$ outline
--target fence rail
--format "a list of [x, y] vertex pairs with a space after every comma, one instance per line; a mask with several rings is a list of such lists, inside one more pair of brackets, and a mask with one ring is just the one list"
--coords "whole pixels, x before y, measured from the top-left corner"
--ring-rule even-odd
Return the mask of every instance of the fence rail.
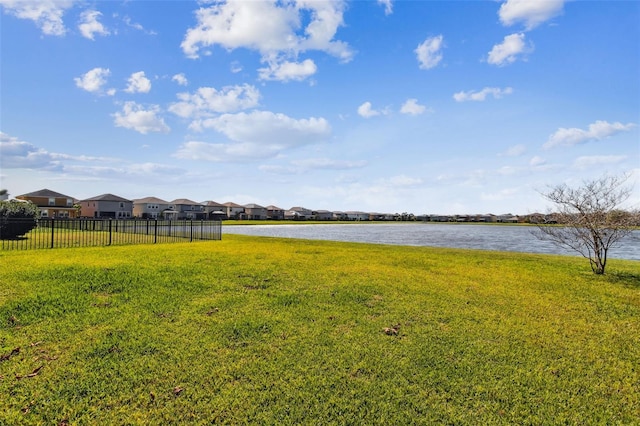
[[[0, 249], [5, 250], [101, 246], [135, 244], [150, 244], [193, 241], [198, 240], [221, 240], [221, 222], [209, 220], [165, 220], [143, 219], [54, 219], [43, 218], [35, 220], [36, 226], [32, 230], [21, 236], [15, 237], [8, 235], [6, 226], [0, 227]], [[4, 225], [12, 225], [16, 227], [24, 226], [26, 219], [4, 218]], [[2, 229], [5, 229], [3, 238]], [[31, 218], [30, 223], [35, 223]]]

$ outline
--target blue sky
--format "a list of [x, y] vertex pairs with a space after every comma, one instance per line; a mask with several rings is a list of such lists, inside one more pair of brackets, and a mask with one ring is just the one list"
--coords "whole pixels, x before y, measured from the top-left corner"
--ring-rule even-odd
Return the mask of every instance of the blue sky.
[[170, 201], [177, 198], [334, 210], [428, 213], [529, 213], [548, 209], [539, 192], [556, 183], [574, 184], [606, 174], [629, 173], [636, 189], [629, 205], [640, 206], [640, 2], [536, 0], [480, 1], [146, 1], [0, 0], [1, 37], [0, 54], [0, 186], [14, 196], [46, 188], [82, 199], [110, 192], [131, 199], [154, 196]]

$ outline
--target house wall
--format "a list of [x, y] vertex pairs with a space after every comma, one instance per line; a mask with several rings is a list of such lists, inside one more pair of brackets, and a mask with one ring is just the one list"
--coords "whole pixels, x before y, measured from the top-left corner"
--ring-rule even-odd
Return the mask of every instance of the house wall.
[[61, 218], [63, 217], [74, 218], [78, 217], [78, 212], [73, 206], [73, 199], [69, 198], [55, 197], [50, 198], [48, 197], [39, 197], [17, 196], [16, 198], [26, 201], [30, 201], [40, 208], [41, 217], [56, 218]]
[[245, 208], [245, 210], [246, 218], [250, 220], [266, 220], [267, 218], [267, 209], [265, 208]]
[[273, 209], [271, 210], [267, 210], [267, 219], [276, 220], [283, 220], [284, 218], [284, 210], [277, 209]]

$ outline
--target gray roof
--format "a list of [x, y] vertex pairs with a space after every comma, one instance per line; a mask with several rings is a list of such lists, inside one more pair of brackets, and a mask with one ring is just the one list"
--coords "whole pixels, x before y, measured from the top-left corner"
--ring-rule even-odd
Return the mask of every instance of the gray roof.
[[88, 198], [82, 201], [106, 201], [125, 202], [130, 202], [132, 201], [119, 196], [113, 194], [107, 193], [108, 194], [104, 194], [89, 198]]
[[205, 201], [201, 203], [205, 205], [205, 206], [212, 207], [224, 207], [223, 204], [218, 203], [218, 202], [213, 201], [209, 200], [211, 201]]
[[73, 198], [73, 197], [66, 195], [47, 189], [43, 189], [41, 190], [17, 196], [20, 197], [43, 197], [64, 198]]
[[135, 204], [154, 203], [155, 204], [169, 204], [167, 201], [160, 199], [156, 197], [150, 196], [151, 197], [147, 197], [139, 199], [134, 199], [133, 202]]
[[169, 204], [182, 205], [202, 205], [199, 203], [188, 199], [182, 198], [184, 199], [176, 199], [170, 202], [172, 203]]

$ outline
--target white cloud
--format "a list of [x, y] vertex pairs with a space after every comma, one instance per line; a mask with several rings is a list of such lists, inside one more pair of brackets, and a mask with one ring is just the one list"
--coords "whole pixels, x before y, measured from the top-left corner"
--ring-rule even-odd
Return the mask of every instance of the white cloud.
[[499, 154], [500, 156], [515, 157], [519, 156], [525, 153], [526, 151], [526, 146], [523, 144], [518, 144], [508, 148], [504, 153]]
[[296, 146], [320, 142], [326, 140], [332, 130], [328, 122], [323, 118], [294, 119], [286, 115], [267, 111], [254, 111], [250, 113], [224, 114], [220, 116], [201, 121], [202, 127], [215, 130], [223, 134], [233, 141], [240, 142], [253, 142], [259, 144], [267, 144], [281, 149]]
[[499, 12], [499, 18], [503, 25], [510, 26], [518, 22], [523, 22], [527, 30], [529, 30], [558, 15], [563, 11], [564, 0], [545, 0], [541, 1], [525, 0], [508, 0], [501, 5]]
[[184, 86], [188, 85], [188, 81], [184, 73], [181, 73], [177, 74], [172, 77], [172, 81], [174, 81], [179, 85]]
[[383, 5], [385, 9], [385, 15], [389, 15], [393, 13], [393, 4], [392, 0], [377, 0], [378, 4]]
[[259, 79], [264, 80], [268, 80], [287, 81], [292, 80], [301, 81], [316, 73], [317, 67], [313, 60], [307, 59], [302, 62], [291, 62], [287, 61], [279, 62], [271, 62], [268, 67], [258, 69], [259, 75]]
[[598, 120], [588, 126], [587, 130], [576, 128], [560, 128], [554, 133], [550, 137], [543, 145], [543, 149], [549, 149], [558, 146], [570, 146], [594, 140], [601, 140], [617, 133], [630, 130], [637, 126], [633, 123], [623, 124], [619, 122], [609, 123], [606, 121]]
[[534, 48], [530, 45], [528, 48], [525, 43], [525, 33], [516, 33], [504, 37], [503, 42], [500, 44], [494, 45], [491, 51], [489, 52], [487, 60], [490, 64], [501, 66], [515, 62], [517, 59], [518, 55], [531, 52]]
[[503, 89], [495, 87], [486, 87], [479, 91], [470, 91], [466, 92], [462, 91], [454, 94], [453, 97], [457, 102], [472, 101], [484, 101], [488, 95], [492, 95], [496, 99], [498, 99], [513, 92], [513, 90], [510, 86]]
[[416, 98], [410, 98], [401, 106], [400, 112], [404, 114], [415, 115], [419, 115], [424, 113], [428, 109], [423, 105], [419, 105]]
[[190, 141], [181, 145], [178, 150], [174, 155], [177, 158], [181, 159], [205, 161], [216, 162], [227, 162], [234, 161], [241, 162], [255, 160], [275, 156], [278, 151], [269, 146], [263, 146], [253, 143], [230, 143], [226, 144], [218, 143], [215, 144], [197, 141]]
[[[349, 61], [354, 54], [346, 42], [334, 40], [338, 28], [343, 25], [344, 1], [322, 2], [313, 2], [302, 0], [285, 2], [265, 1], [242, 2], [236, 1], [216, 3], [208, 7], [202, 7], [196, 13], [197, 25], [187, 31], [181, 45], [186, 57], [198, 58], [202, 49], [218, 45], [228, 50], [243, 48], [259, 51], [263, 62], [270, 64], [268, 69], [279, 70], [278, 64], [289, 62], [301, 53], [313, 50], [325, 52], [338, 58], [343, 61]], [[304, 73], [309, 72], [309, 63], [305, 63]], [[278, 73], [268, 73], [274, 80]], [[284, 72], [283, 77], [291, 77], [290, 73]]]
[[294, 165], [303, 168], [304, 170], [315, 169], [345, 170], [348, 169], [361, 168], [367, 165], [367, 161], [356, 161], [338, 160], [327, 158], [308, 158], [310, 159], [295, 160], [291, 162]]
[[531, 158], [529, 162], [529, 165], [533, 167], [537, 167], [545, 165], [547, 162], [545, 159], [539, 156], [535, 156]]
[[295, 148], [299, 146], [321, 142], [328, 139], [331, 129], [328, 122], [322, 118], [296, 119], [287, 116], [266, 111], [254, 111], [250, 113], [226, 114], [200, 122], [202, 127], [214, 130], [226, 136], [231, 141], [227, 143], [209, 143], [198, 141], [190, 141], [182, 145], [175, 154], [176, 158], [212, 161], [216, 162], [227, 161], [245, 161], [273, 157], [285, 150]]
[[156, 35], [156, 32], [152, 30], [147, 30], [139, 23], [134, 23], [129, 16], [124, 16], [123, 19], [126, 25], [132, 28], [143, 32], [149, 35]]
[[3, 169], [15, 169], [19, 168], [32, 169], [50, 169], [57, 168], [58, 164], [55, 160], [52, 154], [27, 142], [19, 140], [18, 138], [7, 135], [6, 133], [0, 132], [0, 164]]
[[235, 74], [241, 72], [243, 69], [242, 65], [238, 62], [237, 61], [233, 61], [230, 65], [230, 71]]
[[577, 158], [573, 163], [573, 167], [577, 169], [591, 169], [598, 166], [609, 165], [614, 164], [618, 164], [626, 160], [628, 156], [605, 155], [600, 156], [582, 156]]
[[198, 89], [193, 94], [185, 93], [179, 93], [177, 96], [180, 101], [173, 104], [169, 107], [169, 111], [183, 118], [195, 118], [205, 116], [210, 116], [214, 113], [227, 113], [255, 107], [259, 104], [260, 94], [259, 90], [253, 86], [244, 83], [244, 85], [226, 86], [219, 90], [212, 87], [202, 87]]
[[4, 8], [6, 12], [18, 18], [31, 20], [40, 28], [43, 34], [59, 36], [65, 35], [66, 31], [62, 18], [66, 10], [72, 8], [76, 0], [31, 0], [27, 1], [21, 0], [0, 0], [0, 3]]
[[124, 92], [133, 93], [148, 93], [151, 89], [151, 82], [145, 75], [145, 71], [140, 71], [138, 72], [132, 73], [128, 80], [128, 85]]
[[97, 157], [82, 155], [72, 155], [60, 153], [49, 152], [32, 144], [0, 132], [0, 164], [3, 169], [13, 169], [22, 168], [27, 169], [56, 170], [67, 170], [69, 166], [63, 166], [63, 162], [81, 162], [83, 163], [101, 161], [117, 161], [112, 158], [104, 157]]
[[[111, 73], [109, 69], [97, 67], [91, 70], [84, 74], [80, 77], [74, 78], [77, 87], [89, 92], [94, 93], [101, 93], [103, 86], [107, 83], [106, 78], [110, 76]], [[112, 88], [111, 90], [107, 91], [107, 94], [112, 95], [115, 93]]]
[[419, 64], [419, 69], [430, 69], [435, 67], [439, 64], [443, 57], [441, 50], [444, 46], [443, 41], [443, 35], [437, 35], [439, 36], [430, 37], [420, 44], [418, 46], [415, 50]]
[[489, 201], [498, 201], [512, 199], [518, 192], [518, 190], [514, 188], [506, 188], [508, 189], [503, 189], [497, 192], [487, 193], [483, 192], [480, 197], [482, 200]]
[[399, 176], [394, 176], [386, 179], [382, 179], [378, 181], [378, 182], [387, 186], [398, 187], [409, 187], [419, 185], [423, 182], [421, 178], [415, 178], [404, 175], [397, 175]]
[[258, 169], [266, 173], [282, 175], [296, 175], [306, 173], [312, 170], [347, 170], [365, 167], [368, 163], [365, 161], [354, 161], [338, 160], [327, 158], [308, 158], [310, 159], [294, 160], [289, 166], [277, 165], [260, 165]]
[[122, 127], [134, 130], [140, 133], [145, 134], [152, 132], [160, 132], [167, 133], [171, 129], [167, 126], [162, 118], [158, 117], [160, 110], [158, 106], [154, 105], [147, 109], [136, 103], [131, 101], [124, 104], [121, 112], [117, 112], [112, 115], [114, 118], [114, 124], [118, 127]]
[[111, 34], [98, 20], [98, 18], [103, 15], [99, 11], [91, 10], [87, 10], [82, 12], [80, 16], [81, 22], [78, 27], [81, 33], [84, 37], [94, 41], [94, 35], [96, 34], [104, 36]]
[[376, 110], [372, 110], [372, 105], [369, 101], [365, 102], [359, 106], [357, 111], [359, 115], [365, 118], [368, 118], [376, 116], [381, 114], [381, 112]]

